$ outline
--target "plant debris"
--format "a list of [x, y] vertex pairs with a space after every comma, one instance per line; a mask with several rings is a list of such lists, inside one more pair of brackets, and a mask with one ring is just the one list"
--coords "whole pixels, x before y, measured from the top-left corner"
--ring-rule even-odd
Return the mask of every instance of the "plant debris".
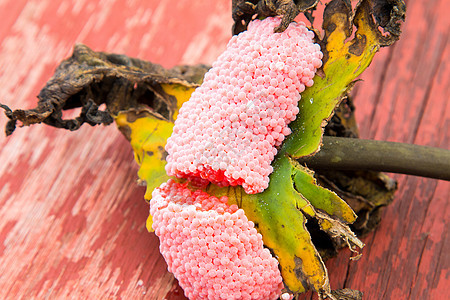
[[[73, 55], [61, 63], [57, 68], [55, 73], [38, 95], [39, 101], [36, 108], [28, 110], [12, 110], [5, 105], [0, 105], [9, 119], [5, 131], [7, 135], [12, 134], [18, 121], [24, 126], [41, 122], [54, 127], [76, 131], [84, 123], [92, 125], [109, 124], [121, 113], [126, 113], [127, 123], [119, 124], [119, 128], [130, 141], [129, 123], [147, 115], [173, 123], [177, 108], [177, 98], [163, 88], [162, 84], [177, 85], [193, 89], [198, 86], [209, 67], [205, 65], [189, 66], [177, 66], [168, 70], [157, 64], [122, 55], [94, 51], [81, 43], [74, 47]], [[358, 220], [351, 227], [360, 235], [374, 230], [380, 220], [381, 208], [391, 203], [396, 189], [396, 182], [381, 172], [361, 171], [328, 171], [320, 170], [314, 175], [320, 184], [334, 191], [347, 202], [358, 215]], [[325, 135], [343, 137], [359, 137], [354, 114], [354, 105], [347, 94], [336, 109], [333, 117], [325, 128]], [[375, 11], [375, 20], [389, 31], [394, 33], [393, 37], [398, 38], [399, 31], [397, 22], [404, 18], [404, 4], [400, 1], [361, 1], [359, 7]], [[334, 256], [343, 244], [330, 239], [311, 221], [306, 223], [318, 250], [326, 257]], [[331, 33], [337, 25], [330, 21], [335, 14], [345, 14], [346, 26], [351, 29], [349, 23], [352, 18], [351, 7], [347, 1], [335, 0], [328, 3], [324, 25], [325, 31]], [[267, 16], [267, 8], [274, 7], [273, 1], [253, 1], [252, 7], [249, 1], [233, 1], [233, 16], [249, 17], [241, 12], [251, 8], [248, 12], [253, 14], [258, 7], [265, 7]], [[73, 119], [62, 119], [62, 111], [78, 107], [82, 108], [79, 116]], [[303, 1], [303, 10], [315, 6], [318, 1]], [[106, 104], [106, 110], [99, 110], [101, 104]], [[327, 43], [326, 35], [321, 43]], [[394, 16], [388, 19], [387, 15]]]
[[[356, 222], [350, 225], [352, 229], [358, 236], [362, 236], [374, 230], [380, 222], [382, 213], [384, 207], [392, 203], [397, 187], [397, 182], [382, 172], [360, 170], [356, 171], [316, 170], [316, 178], [321, 185], [335, 192], [351, 206], [358, 216]], [[359, 133], [355, 117], [355, 107], [350, 96], [346, 95], [340, 105], [335, 109], [335, 113], [325, 128], [324, 135], [331, 136], [351, 138], [359, 138]], [[335, 240], [335, 247], [343, 247], [345, 245]], [[333, 251], [328, 254], [333, 256]], [[320, 250], [326, 250], [326, 247]]]
[[241, 0], [232, 0], [232, 17], [235, 22], [233, 26], [233, 34], [238, 34], [246, 29], [249, 22], [256, 18], [263, 18], [271, 16], [277, 16], [282, 15], [283, 17], [280, 25], [275, 28], [275, 32], [280, 32], [284, 31], [300, 12], [304, 12], [315, 7], [320, 0], [296, 0], [298, 1], [290, 0], [255, 0], [251, 1]]
[[[313, 12], [319, 2], [318, 0], [232, 0], [232, 16], [234, 21], [233, 30], [233, 34], [237, 34], [245, 30], [249, 22], [253, 19], [279, 15], [283, 16], [280, 26], [275, 29], [276, 32], [284, 31], [292, 21], [296, 18], [298, 14], [303, 13], [309, 21], [314, 20]], [[356, 6], [356, 10], [363, 11], [371, 27], [378, 32], [378, 36], [383, 46], [387, 46], [391, 44], [399, 38], [401, 32], [400, 27], [405, 18], [405, 11], [406, 7], [404, 1], [400, 0], [360, 0]], [[328, 14], [324, 16], [324, 28], [328, 27], [325, 20], [331, 20], [330, 16], [342, 14], [347, 16], [348, 32], [351, 33], [351, 24], [353, 20], [351, 1], [347, 0], [330, 1], [327, 5]], [[334, 30], [333, 26], [326, 29], [329, 30]]]
[[[361, 299], [361, 292], [350, 290], [331, 291], [325, 266], [322, 259], [334, 255], [339, 247], [348, 245], [352, 251], [363, 246], [348, 226], [356, 220], [355, 210], [360, 219], [353, 225], [358, 233], [365, 233], [375, 228], [380, 216], [380, 208], [390, 203], [397, 184], [385, 175], [377, 172], [312, 172], [299, 164], [295, 159], [314, 154], [320, 147], [323, 133], [334, 136], [357, 137], [358, 133], [353, 114], [354, 109], [348, 94], [356, 79], [368, 66], [379, 47], [390, 45], [400, 37], [400, 22], [404, 20], [405, 6], [402, 0], [360, 0], [354, 10], [348, 0], [333, 0], [326, 5], [323, 18], [323, 37], [316, 31], [316, 40], [321, 46], [324, 55], [320, 71], [314, 79], [314, 86], [304, 91], [299, 107], [302, 112], [291, 125], [292, 132], [278, 150], [269, 188], [257, 196], [246, 194], [237, 188], [219, 189], [210, 186], [210, 192], [224, 193], [231, 192], [236, 194], [234, 199], [263, 234], [264, 243], [276, 254], [280, 264], [286, 288], [296, 294], [313, 288], [320, 296], [338, 299]], [[72, 56], [61, 63], [53, 76], [39, 94], [37, 107], [29, 110], [12, 110], [5, 105], [0, 104], [9, 120], [6, 126], [6, 134], [11, 135], [18, 121], [23, 126], [39, 123], [75, 131], [84, 123], [92, 125], [116, 123], [132, 145], [139, 167], [139, 177], [148, 184], [145, 197], [148, 201], [154, 186], [166, 180], [164, 146], [172, 131], [178, 110], [200, 83], [208, 67], [203, 65], [177, 67], [167, 70], [159, 65], [121, 55], [93, 51], [84, 45], [76, 45]], [[318, 0], [305, 1], [283, 0], [233, 0], [234, 33], [243, 32], [252, 19], [282, 15], [282, 21], [274, 32], [283, 32], [301, 11], [311, 21]], [[63, 119], [63, 110], [81, 108], [80, 115], [73, 119]], [[317, 182], [337, 193], [323, 189]], [[147, 225], [153, 223], [150, 215]]]
[[[53, 76], [39, 93], [37, 107], [29, 110], [18, 109], [13, 111], [5, 105], [1, 105], [9, 119], [5, 131], [7, 136], [12, 134], [18, 121], [24, 126], [43, 122], [48, 125], [73, 131], [79, 129], [82, 124], [86, 123], [92, 126], [102, 124], [108, 125], [113, 122], [113, 117], [121, 111], [132, 109], [139, 112], [145, 111], [160, 119], [174, 122], [174, 112], [177, 106], [176, 98], [168, 94], [162, 89], [161, 84], [177, 84], [189, 87], [197, 87], [208, 67], [204, 65], [190, 66], [178, 66], [171, 69], [165, 69], [160, 65], [123, 55], [96, 52], [84, 45], [79, 44], [74, 47], [73, 55], [61, 63], [57, 68]], [[63, 110], [73, 109], [78, 107], [82, 108], [79, 116], [73, 119], [63, 119]], [[99, 110], [100, 104], [106, 104], [106, 111]]]

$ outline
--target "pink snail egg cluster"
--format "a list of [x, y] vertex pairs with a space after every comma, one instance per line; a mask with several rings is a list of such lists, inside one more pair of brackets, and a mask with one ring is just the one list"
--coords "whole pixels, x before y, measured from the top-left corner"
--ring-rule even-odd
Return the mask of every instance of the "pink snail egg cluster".
[[258, 193], [267, 188], [272, 170], [271, 163], [277, 152], [276, 148], [290, 132], [288, 124], [295, 119], [299, 110], [297, 105], [305, 86], [311, 86], [316, 69], [320, 67], [322, 55], [319, 45], [313, 42], [314, 34], [306, 28], [303, 23], [292, 23], [283, 33], [273, 33], [274, 28], [280, 24], [280, 18], [268, 18], [253, 21], [249, 24], [248, 29], [230, 40], [224, 53], [213, 63], [212, 67], [205, 75], [203, 84], [195, 90], [188, 102], [184, 103], [179, 112], [172, 135], [168, 140], [166, 147], [168, 153], [166, 171], [168, 175], [186, 178], [197, 177], [223, 186], [230, 185], [242, 185], [247, 193]]
[[160, 241], [160, 251], [167, 262], [169, 271], [173, 273], [189, 299], [276, 299], [280, 296], [283, 286], [277, 260], [271, 256], [271, 252], [263, 247], [262, 237], [256, 230], [253, 223], [247, 219], [243, 210], [234, 205], [228, 206], [226, 196], [219, 198], [212, 196], [201, 190], [192, 191], [183, 184], [170, 180], [153, 191], [150, 211], [153, 218], [153, 228]]

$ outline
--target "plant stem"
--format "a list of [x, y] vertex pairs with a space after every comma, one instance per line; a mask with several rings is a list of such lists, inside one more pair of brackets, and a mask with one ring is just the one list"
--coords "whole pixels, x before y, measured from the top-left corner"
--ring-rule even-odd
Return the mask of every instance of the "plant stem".
[[324, 136], [322, 149], [313, 156], [300, 158], [299, 162], [304, 163], [313, 169], [344, 170], [370, 170], [405, 174], [446, 180], [450, 180], [450, 150], [402, 143], [348, 138], [343, 138]]

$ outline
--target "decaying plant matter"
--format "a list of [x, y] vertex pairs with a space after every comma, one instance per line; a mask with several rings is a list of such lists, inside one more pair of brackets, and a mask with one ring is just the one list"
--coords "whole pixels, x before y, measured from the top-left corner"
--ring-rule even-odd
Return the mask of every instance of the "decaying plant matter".
[[[315, 41], [320, 44], [323, 53], [322, 66], [314, 78], [314, 85], [305, 89], [298, 105], [300, 113], [290, 125], [292, 132], [277, 149], [277, 154], [271, 166], [273, 170], [268, 188], [261, 193], [249, 195], [240, 187], [220, 187], [210, 182], [203, 191], [219, 198], [226, 195], [229, 205], [235, 204], [245, 212], [263, 238], [264, 243], [278, 259], [286, 292], [296, 294], [312, 289], [322, 297], [342, 299], [360, 299], [361, 295], [352, 290], [331, 291], [323, 259], [335, 254], [337, 248], [347, 245], [355, 252], [364, 246], [352, 231], [350, 225], [358, 233], [364, 233], [374, 229], [379, 220], [380, 208], [390, 203], [397, 184], [382, 173], [362, 171], [311, 171], [298, 162], [304, 157], [313, 155], [319, 151], [323, 135], [347, 137], [357, 137], [352, 104], [348, 94], [356, 79], [368, 66], [379, 48], [393, 43], [400, 35], [400, 22], [404, 19], [405, 7], [403, 1], [361, 0], [353, 10], [349, 1], [333, 0], [328, 3], [324, 11], [322, 28], [323, 36], [316, 31]], [[12, 110], [2, 104], [9, 121], [5, 129], [8, 136], [15, 130], [17, 122], [25, 126], [41, 122], [59, 128], [75, 130], [85, 123], [92, 125], [115, 123], [130, 142], [140, 167], [138, 176], [147, 184], [146, 200], [150, 200], [153, 190], [168, 180], [165, 170], [167, 152], [164, 147], [172, 131], [179, 109], [201, 83], [208, 66], [182, 66], [167, 70], [158, 65], [125, 56], [94, 51], [83, 45], [76, 45], [72, 57], [62, 62], [53, 76], [39, 94], [37, 107], [29, 110]], [[234, 34], [244, 31], [253, 19], [283, 15], [276, 32], [283, 32], [301, 11], [312, 21], [318, 1], [269, 0], [245, 1], [235, 0], [233, 4]], [[62, 110], [82, 107], [79, 117], [63, 120]], [[151, 215], [146, 226], [151, 230], [152, 220]], [[107, 109], [98, 109], [103, 103]], [[195, 189], [186, 184], [183, 188]]]
[[[40, 92], [37, 97], [39, 101], [36, 108], [28, 110], [19, 110], [12, 111], [4, 106], [7, 116], [10, 120], [5, 129], [6, 135], [10, 135], [15, 130], [17, 120], [24, 126], [42, 122], [53, 127], [71, 130], [77, 130], [84, 123], [94, 126], [100, 124], [108, 125], [113, 122], [113, 116], [124, 110], [145, 111], [158, 118], [173, 122], [177, 101], [175, 97], [168, 94], [161, 87], [166, 84], [183, 86], [187, 88], [196, 88], [209, 67], [203, 65], [193, 66], [178, 66], [168, 70], [157, 64], [122, 55], [91, 51], [86, 45], [79, 44], [74, 47], [72, 56], [60, 64], [56, 70], [54, 75]], [[79, 116], [74, 119], [62, 119], [62, 111], [78, 107], [82, 108]], [[101, 103], [106, 105], [107, 111], [98, 110]]]
[[256, 17], [264, 18], [271, 16], [283, 16], [281, 23], [275, 30], [277, 32], [283, 32], [299, 13], [312, 9], [318, 4], [319, 0], [296, 0], [298, 1], [290, 0], [255, 0], [251, 1], [241, 0], [232, 0], [232, 17], [235, 22], [233, 26], [233, 34], [237, 34], [245, 30], [250, 21]]

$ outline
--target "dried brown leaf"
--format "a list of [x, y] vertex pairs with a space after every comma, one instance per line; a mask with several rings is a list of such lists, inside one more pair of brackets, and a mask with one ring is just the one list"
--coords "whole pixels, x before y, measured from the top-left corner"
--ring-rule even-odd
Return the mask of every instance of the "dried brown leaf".
[[[37, 107], [29, 110], [18, 109], [13, 111], [4, 105], [2, 105], [9, 120], [6, 129], [6, 134], [10, 135], [14, 130], [18, 121], [25, 126], [41, 122], [59, 128], [71, 130], [77, 130], [82, 124], [87, 123], [93, 126], [100, 124], [110, 124], [117, 113], [131, 109], [140, 112], [144, 111], [158, 118], [172, 122], [177, 108], [177, 100], [174, 96], [167, 94], [160, 84], [177, 84], [188, 87], [196, 87], [201, 80], [208, 67], [201, 65], [189, 67], [185, 66], [179, 66], [168, 70], [157, 64], [133, 58], [123, 55], [96, 52], [84, 45], [79, 44], [74, 47], [73, 55], [61, 63], [57, 68], [53, 76], [39, 93]], [[73, 119], [63, 119], [62, 111], [78, 107], [82, 108], [79, 116]], [[104, 111], [98, 109], [102, 103], [108, 108]]]

